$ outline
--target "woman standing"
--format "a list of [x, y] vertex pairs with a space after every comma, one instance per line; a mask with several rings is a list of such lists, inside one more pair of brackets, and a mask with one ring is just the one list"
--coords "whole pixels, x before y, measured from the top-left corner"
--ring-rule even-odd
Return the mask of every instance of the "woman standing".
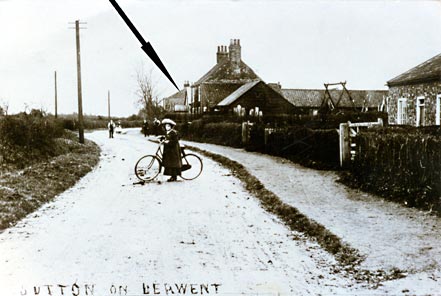
[[181, 157], [181, 151], [179, 141], [178, 133], [174, 128], [176, 124], [175, 122], [169, 119], [165, 119], [161, 121], [166, 133], [164, 140], [163, 161], [164, 171], [164, 175], [172, 176], [166, 181], [171, 182], [176, 181], [178, 175], [181, 175], [182, 162]]

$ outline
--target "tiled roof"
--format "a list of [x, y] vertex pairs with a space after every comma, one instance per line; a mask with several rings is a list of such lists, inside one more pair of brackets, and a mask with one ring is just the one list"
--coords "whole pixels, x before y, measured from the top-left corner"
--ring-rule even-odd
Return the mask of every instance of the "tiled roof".
[[440, 54], [424, 62], [387, 82], [388, 86], [404, 85], [407, 84], [418, 83], [434, 81], [441, 81], [441, 54]]
[[236, 71], [235, 66], [230, 60], [226, 59], [221, 62], [217, 64], [212, 68], [204, 75], [200, 79], [194, 83], [195, 86], [199, 85], [203, 83], [222, 83], [241, 82], [246, 83], [252, 81], [256, 79], [260, 79], [254, 72], [251, 68], [242, 61], [239, 66], [240, 71]]
[[323, 99], [324, 94], [324, 90], [310, 89], [282, 89], [282, 94], [289, 102], [295, 106], [315, 107], [320, 106]]
[[[300, 107], [320, 107], [324, 98], [325, 90], [323, 89], [282, 89], [282, 93], [287, 100], [294, 105]], [[354, 102], [356, 107], [361, 107], [365, 106], [373, 108], [378, 106], [382, 103], [384, 95], [386, 97], [389, 91], [383, 90], [348, 90]], [[340, 107], [352, 107], [352, 104], [346, 93], [344, 93], [338, 105]], [[336, 104], [343, 90], [330, 90], [331, 97], [335, 105]]]
[[224, 99], [216, 105], [219, 106], [227, 106], [234, 102], [235, 101], [251, 89], [261, 81], [262, 80], [257, 80], [245, 84], [243, 85]]

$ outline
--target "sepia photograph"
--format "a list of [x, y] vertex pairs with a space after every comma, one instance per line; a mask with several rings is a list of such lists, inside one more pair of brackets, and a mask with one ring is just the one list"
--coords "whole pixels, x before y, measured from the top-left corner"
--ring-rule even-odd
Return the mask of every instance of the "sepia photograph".
[[305, 295], [441, 295], [441, 1], [437, 0], [77, 0], [0, 0], [0, 296], [115, 296], [168, 295], [282, 296]]

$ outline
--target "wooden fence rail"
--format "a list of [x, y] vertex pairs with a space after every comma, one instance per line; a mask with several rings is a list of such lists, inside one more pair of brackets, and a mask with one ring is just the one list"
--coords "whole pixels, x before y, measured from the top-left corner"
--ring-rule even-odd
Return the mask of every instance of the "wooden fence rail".
[[377, 122], [372, 122], [352, 123], [349, 121], [346, 123], [341, 123], [339, 127], [339, 136], [340, 166], [345, 167], [354, 159], [356, 152], [356, 145], [354, 139], [359, 132], [361, 128], [368, 128], [376, 126], [383, 126], [383, 120], [379, 117]]

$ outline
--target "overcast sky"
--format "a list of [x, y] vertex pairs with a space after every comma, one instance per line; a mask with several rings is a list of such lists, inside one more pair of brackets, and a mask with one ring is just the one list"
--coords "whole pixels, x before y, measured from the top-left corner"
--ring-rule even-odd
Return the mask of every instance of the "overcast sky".
[[[120, 5], [147, 41], [150, 41], [177, 84], [181, 88], [185, 80], [196, 81], [215, 64], [217, 45], [228, 45], [232, 38], [241, 40], [242, 58], [265, 82], [280, 82], [284, 88], [323, 88], [323, 82], [347, 81], [348, 89], [387, 89], [385, 83], [392, 78], [441, 52], [441, 1], [225, 1], [117, 0]], [[22, 111], [26, 108], [40, 108], [53, 113], [54, 105], [54, 70], [58, 72], [58, 113], [71, 113], [77, 111], [75, 32], [68, 23], [78, 19], [87, 23], [87, 29], [81, 31], [81, 43], [84, 113], [107, 115], [107, 90], [111, 92], [112, 116], [125, 116], [137, 113], [136, 98], [136, 70], [144, 67], [147, 71], [154, 66], [142, 50], [139, 43], [107, 0], [0, 0], [0, 103], [9, 105], [10, 113]], [[162, 98], [177, 91], [156, 67], [153, 72]]]

